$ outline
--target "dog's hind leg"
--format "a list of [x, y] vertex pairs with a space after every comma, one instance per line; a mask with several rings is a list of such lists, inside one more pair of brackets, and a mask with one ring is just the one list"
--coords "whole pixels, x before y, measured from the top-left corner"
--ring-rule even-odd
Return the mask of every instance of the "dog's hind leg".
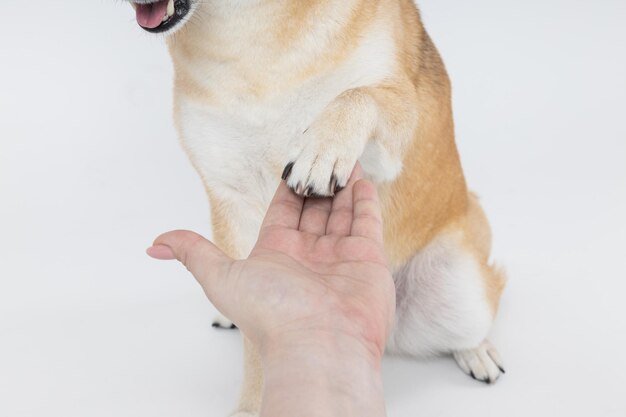
[[495, 382], [502, 372], [502, 363], [495, 349], [486, 339], [492, 324], [504, 284], [503, 273], [489, 264], [490, 238], [488, 226], [477, 201], [473, 197], [466, 216], [443, 231], [394, 274], [397, 290], [397, 303], [396, 322], [394, 332], [388, 343], [389, 352], [421, 357], [440, 354], [452, 354], [463, 371], [478, 380], [490, 383]]

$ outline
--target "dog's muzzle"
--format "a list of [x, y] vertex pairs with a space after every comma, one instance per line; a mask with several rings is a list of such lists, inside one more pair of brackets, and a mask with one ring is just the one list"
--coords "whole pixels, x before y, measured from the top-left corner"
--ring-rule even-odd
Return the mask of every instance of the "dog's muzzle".
[[165, 32], [173, 28], [184, 19], [190, 10], [190, 0], [160, 0], [156, 1], [144, 0], [131, 1], [131, 3], [136, 12], [137, 23], [145, 30], [152, 33], [160, 33]]

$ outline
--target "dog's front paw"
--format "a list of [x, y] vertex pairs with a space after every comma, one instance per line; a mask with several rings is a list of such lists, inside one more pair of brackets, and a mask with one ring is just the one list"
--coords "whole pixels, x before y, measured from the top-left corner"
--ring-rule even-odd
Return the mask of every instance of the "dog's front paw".
[[282, 177], [296, 194], [306, 197], [313, 196], [328, 197], [333, 196], [346, 185], [357, 161], [362, 155], [369, 140], [372, 136], [377, 125], [378, 113], [376, 105], [370, 94], [358, 88], [344, 92], [331, 102], [303, 134], [291, 145], [289, 157]]
[[216, 328], [225, 329], [236, 329], [237, 327], [235, 324], [223, 316], [221, 315], [217, 315], [213, 321], [212, 326], [212, 327]]
[[328, 137], [306, 132], [301, 148], [293, 150], [289, 161], [283, 172], [282, 179], [286, 181], [288, 186], [297, 194], [304, 197], [332, 197], [347, 184], [354, 167], [363, 150], [361, 144], [348, 141], [343, 141], [338, 138], [330, 140]]

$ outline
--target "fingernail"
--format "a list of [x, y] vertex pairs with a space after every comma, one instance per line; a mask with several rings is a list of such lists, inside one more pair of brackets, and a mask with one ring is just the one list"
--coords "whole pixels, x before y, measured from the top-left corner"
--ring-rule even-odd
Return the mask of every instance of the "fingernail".
[[147, 249], [146, 252], [149, 256], [155, 259], [162, 260], [171, 260], [176, 259], [174, 254], [171, 248], [167, 246], [163, 245], [156, 245]]

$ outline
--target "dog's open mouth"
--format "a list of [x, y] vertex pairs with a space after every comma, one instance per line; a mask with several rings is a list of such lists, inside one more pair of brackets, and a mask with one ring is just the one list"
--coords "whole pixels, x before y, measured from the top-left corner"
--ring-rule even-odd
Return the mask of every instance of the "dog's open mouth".
[[137, 23], [144, 29], [149, 32], [156, 33], [166, 32], [178, 24], [189, 13], [190, 9], [189, 0], [167, 0], [149, 1], [140, 0], [136, 2], [134, 0], [132, 4], [136, 11], [136, 15]]

